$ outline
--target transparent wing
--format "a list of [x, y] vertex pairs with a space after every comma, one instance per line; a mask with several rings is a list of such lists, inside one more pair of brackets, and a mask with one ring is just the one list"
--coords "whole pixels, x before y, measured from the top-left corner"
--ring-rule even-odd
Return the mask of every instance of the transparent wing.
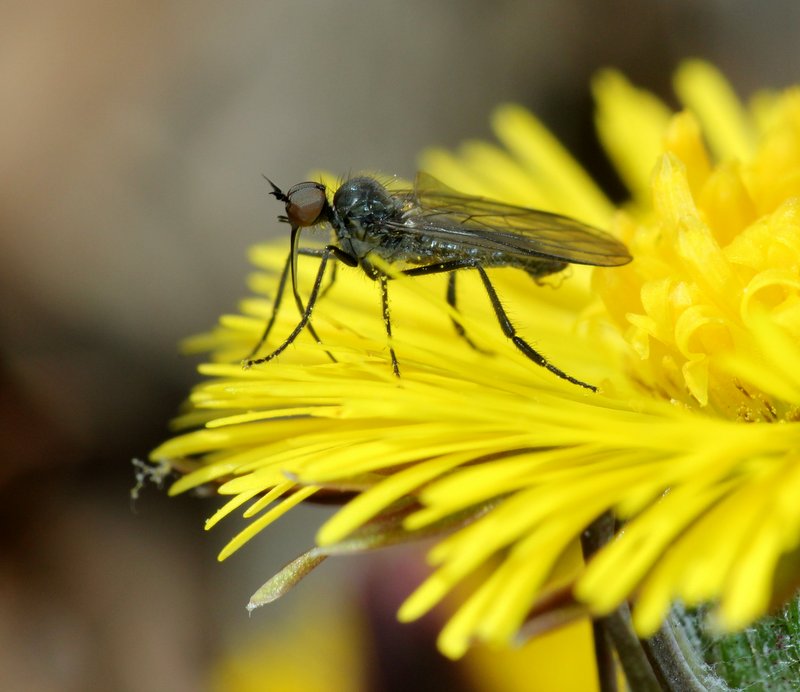
[[628, 263], [632, 259], [625, 245], [603, 231], [561, 215], [502, 203], [479, 197], [474, 197], [457, 192], [426, 173], [418, 173], [413, 191], [395, 193], [404, 199], [407, 212], [392, 225], [398, 224], [397, 231], [417, 233], [445, 244], [455, 244], [466, 252], [473, 249], [483, 252], [500, 252], [509, 257], [518, 257], [522, 261], [537, 257], [560, 260], [571, 263], [599, 266], [618, 266]]

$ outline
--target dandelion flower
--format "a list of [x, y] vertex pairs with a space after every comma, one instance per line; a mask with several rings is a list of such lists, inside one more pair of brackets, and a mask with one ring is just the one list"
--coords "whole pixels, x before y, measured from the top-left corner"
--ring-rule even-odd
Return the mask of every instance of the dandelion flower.
[[[400, 381], [392, 375], [377, 290], [356, 270], [340, 269], [335, 284], [317, 307], [313, 321], [324, 348], [306, 333], [276, 361], [245, 371], [239, 365], [262, 331], [283, 257], [274, 244], [253, 249], [255, 295], [190, 346], [214, 354], [177, 425], [178, 433], [151, 454], [183, 473], [171, 493], [211, 483], [229, 500], [209, 521], [209, 527], [241, 507], [250, 522], [220, 553], [223, 559], [301, 501], [340, 495], [345, 504], [317, 533], [317, 546], [264, 587], [256, 602], [275, 597], [326, 556], [434, 534], [430, 576], [401, 606], [400, 619], [417, 619], [464, 582], [473, 588], [441, 632], [438, 645], [447, 656], [460, 657], [475, 640], [503, 645], [543, 612], [606, 615], [630, 601], [634, 628], [642, 638], [654, 634], [676, 600], [690, 607], [712, 602], [714, 622], [722, 631], [742, 628], [785, 599], [798, 582], [779, 567], [796, 558], [800, 533], [800, 343], [800, 90], [761, 95], [745, 110], [714, 68], [690, 61], [678, 70], [674, 85], [685, 110], [676, 113], [611, 70], [596, 77], [597, 127], [603, 144], [631, 194], [629, 202], [617, 209], [540, 122], [517, 105], [501, 106], [492, 122], [502, 147], [471, 141], [454, 153], [434, 149], [423, 156], [422, 168], [463, 191], [554, 211], [605, 229], [626, 243], [635, 261], [619, 269], [576, 267], [537, 286], [515, 269], [490, 270], [504, 304], [522, 333], [559, 368], [600, 388], [596, 394], [562, 381], [519, 355], [498, 329], [479, 279], [463, 272], [463, 323], [480, 352], [452, 333], [442, 276], [398, 280], [392, 284], [393, 344], [403, 369]], [[579, 537], [598, 517], [614, 516], [617, 534], [587, 562], [580, 557]], [[299, 319], [293, 306], [281, 310], [273, 334], [288, 334]], [[300, 258], [303, 291], [314, 274], [314, 258]]]

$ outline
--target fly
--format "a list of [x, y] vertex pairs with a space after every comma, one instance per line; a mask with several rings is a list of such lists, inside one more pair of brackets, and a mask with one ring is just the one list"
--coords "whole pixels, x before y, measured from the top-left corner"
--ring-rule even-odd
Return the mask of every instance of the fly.
[[[596, 392], [597, 388], [572, 376], [555, 366], [517, 334], [485, 269], [507, 267], [523, 270], [535, 279], [562, 271], [569, 264], [620, 267], [632, 259], [625, 245], [603, 231], [564, 216], [458, 193], [426, 173], [418, 173], [412, 190], [390, 191], [373, 177], [361, 176], [350, 178], [337, 189], [330, 204], [323, 183], [303, 181], [284, 192], [271, 182], [273, 196], [285, 203], [286, 215], [278, 218], [291, 226], [291, 248], [280, 277], [271, 316], [257, 345], [243, 364], [245, 368], [270, 361], [279, 355], [306, 329], [321, 344], [310, 318], [318, 300], [336, 279], [323, 289], [323, 278], [329, 261], [334, 260], [350, 267], [358, 267], [380, 284], [383, 316], [394, 375], [401, 374], [392, 342], [388, 293], [389, 277], [370, 261], [371, 256], [402, 268], [398, 273], [409, 277], [448, 273], [447, 303], [457, 310], [456, 274], [463, 269], [478, 272], [502, 331], [529, 360], [569, 382]], [[277, 348], [264, 357], [255, 358], [272, 331], [289, 275], [300, 319], [293, 330]], [[297, 259], [299, 255], [318, 257], [319, 267], [306, 305], [297, 288]], [[299, 243], [301, 229], [329, 223], [333, 231], [332, 241], [323, 248], [302, 248]], [[458, 320], [452, 320], [457, 334], [474, 347]]]

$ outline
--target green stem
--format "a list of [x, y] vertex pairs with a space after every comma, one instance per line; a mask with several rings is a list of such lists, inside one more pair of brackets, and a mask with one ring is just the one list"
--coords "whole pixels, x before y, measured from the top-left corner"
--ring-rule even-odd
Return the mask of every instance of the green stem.
[[625, 603], [607, 617], [600, 619], [616, 651], [629, 686], [631, 690], [638, 692], [660, 692], [664, 689], [672, 690], [672, 688], [662, 688], [642, 645], [632, 627], [629, 608]]
[[707, 608], [690, 611], [675, 605], [659, 636], [667, 630], [672, 634], [686, 662], [701, 685], [698, 689], [720, 692], [732, 690], [746, 690], [750, 692], [793, 692], [800, 689], [800, 609], [797, 597], [778, 614], [762, 618], [741, 632], [724, 635], [715, 634], [707, 622]]
[[[795, 692], [800, 689], [800, 600], [796, 597], [779, 614], [763, 618], [741, 632], [724, 635], [716, 634], [708, 623], [708, 607], [689, 611], [679, 604], [675, 605], [657, 634], [646, 641], [639, 640], [633, 631], [628, 605], [624, 604], [611, 614], [593, 622], [599, 688], [601, 692], [616, 692], [617, 684], [613, 648], [632, 692], [728, 692], [744, 690], [748, 692]], [[597, 519], [584, 533], [581, 540], [584, 556], [587, 561], [613, 537], [615, 528], [613, 516], [606, 514]]]
[[[617, 692], [617, 676], [611, 641], [608, 636], [602, 619], [593, 619], [592, 625], [595, 659], [598, 678], [598, 689], [602, 692]], [[583, 533], [581, 537], [581, 543], [584, 560], [587, 561], [612, 538], [614, 530], [614, 519], [609, 511], [594, 521]]]
[[[601, 692], [613, 692], [617, 689], [616, 674], [610, 647], [615, 649], [630, 687], [638, 692], [661, 692], [661, 688], [642, 646], [632, 629], [629, 610], [627, 604], [623, 605], [606, 617], [596, 619], [593, 623], [593, 627], [596, 661], [598, 673], [598, 684]], [[587, 561], [614, 536], [615, 520], [611, 513], [607, 512], [594, 521], [583, 534], [581, 538], [584, 557]]]
[[598, 685], [600, 692], [618, 692], [616, 669], [613, 654], [613, 649], [607, 636], [603, 623], [599, 620], [592, 620], [592, 626], [593, 640], [598, 679]]
[[687, 622], [683, 620], [684, 612], [675, 608], [655, 636], [642, 642], [645, 651], [664, 689], [685, 692], [723, 692], [729, 688], [718, 680], [711, 672], [707, 664], [702, 660], [701, 649], [696, 638], [689, 635], [686, 629]]

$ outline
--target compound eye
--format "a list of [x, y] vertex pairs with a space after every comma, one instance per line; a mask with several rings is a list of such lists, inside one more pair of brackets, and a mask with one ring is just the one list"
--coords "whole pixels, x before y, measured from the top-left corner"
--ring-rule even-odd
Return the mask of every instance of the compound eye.
[[322, 184], [313, 182], [304, 182], [293, 186], [286, 195], [286, 212], [290, 225], [297, 227], [305, 227], [313, 225], [317, 222], [327, 202], [325, 188]]

